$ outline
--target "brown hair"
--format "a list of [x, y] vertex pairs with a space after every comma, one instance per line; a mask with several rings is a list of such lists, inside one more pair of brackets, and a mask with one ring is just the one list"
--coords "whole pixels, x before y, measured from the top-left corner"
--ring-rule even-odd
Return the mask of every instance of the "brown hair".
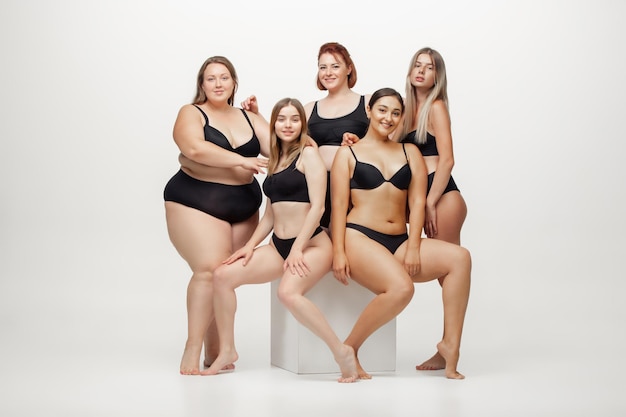
[[234, 88], [232, 94], [228, 100], [228, 104], [233, 105], [234, 101], [235, 93], [238, 87], [238, 79], [234, 65], [226, 57], [220, 56], [214, 56], [207, 59], [202, 65], [197, 76], [197, 89], [193, 104], [201, 104], [206, 102], [207, 98], [202, 86], [204, 79], [204, 73], [208, 65], [216, 63], [224, 65], [228, 70], [234, 81]]

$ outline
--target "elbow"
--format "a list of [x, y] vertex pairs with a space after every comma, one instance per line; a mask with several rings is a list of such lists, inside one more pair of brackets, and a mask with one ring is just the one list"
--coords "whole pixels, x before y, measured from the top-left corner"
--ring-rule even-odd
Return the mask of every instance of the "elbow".
[[438, 170], [447, 170], [451, 171], [453, 169], [454, 165], [455, 162], [453, 157], [449, 157], [447, 158], [441, 158], [439, 162], [439, 165]]
[[325, 211], [325, 208], [323, 204], [321, 205], [315, 204], [317, 205], [312, 206], [311, 208], [311, 212], [314, 213], [317, 219], [321, 220], [322, 217]]
[[196, 162], [200, 155], [200, 152], [198, 148], [194, 147], [190, 147], [186, 149], [181, 149], [182, 154], [189, 159]]

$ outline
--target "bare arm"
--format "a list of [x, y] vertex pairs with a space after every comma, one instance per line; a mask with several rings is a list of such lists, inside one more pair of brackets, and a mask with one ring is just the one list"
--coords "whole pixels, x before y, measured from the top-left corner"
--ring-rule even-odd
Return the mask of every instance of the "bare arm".
[[293, 273], [297, 273], [301, 276], [311, 269], [304, 263], [303, 254], [303, 250], [318, 226], [325, 209], [325, 198], [327, 185], [326, 174], [326, 169], [324, 163], [316, 149], [308, 147], [303, 150], [299, 164], [305, 174], [310, 202], [310, 208], [304, 220], [301, 228], [293, 244], [289, 254], [285, 262], [285, 268], [290, 268]]
[[350, 276], [350, 271], [348, 261], [345, 252], [346, 214], [348, 210], [350, 198], [350, 169], [348, 156], [349, 150], [343, 147], [338, 150], [332, 165], [331, 174], [331, 184], [332, 206], [330, 227], [333, 244], [333, 269], [335, 277], [346, 285]]
[[174, 126], [173, 133], [174, 140], [183, 155], [190, 160], [197, 163], [220, 168], [243, 167], [248, 169], [252, 168], [250, 163], [242, 156], [224, 149], [212, 143], [205, 140], [201, 114], [193, 105], [185, 105], [180, 109]]
[[444, 191], [449, 181], [454, 164], [454, 160], [449, 113], [445, 105], [442, 101], [439, 100], [434, 103], [429, 116], [429, 123], [435, 136], [439, 155], [432, 185], [427, 197], [426, 204], [426, 211], [425, 232], [430, 237], [437, 235], [437, 217], [436, 206]]
[[427, 183], [427, 169], [423, 157], [415, 145], [407, 144], [405, 146], [409, 160], [409, 164], [412, 172], [412, 177], [408, 192], [409, 226], [409, 236], [405, 258], [405, 267], [411, 276], [419, 273], [421, 266], [420, 254], [421, 238], [421, 231], [424, 223]]
[[436, 101], [433, 105], [430, 115], [430, 122], [436, 139], [439, 156], [436, 170], [432, 185], [427, 200], [427, 204], [434, 207], [443, 193], [448, 183], [454, 163], [453, 147], [452, 142], [450, 117], [447, 109], [442, 101]]

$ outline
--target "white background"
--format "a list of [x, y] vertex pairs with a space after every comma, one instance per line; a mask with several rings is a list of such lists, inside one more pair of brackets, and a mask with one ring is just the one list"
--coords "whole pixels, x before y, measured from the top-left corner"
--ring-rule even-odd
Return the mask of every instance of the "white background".
[[[236, 102], [256, 93], [266, 118], [276, 100], [291, 95], [304, 103], [324, 96], [315, 86], [317, 50], [322, 43], [337, 40], [349, 48], [358, 70], [357, 92], [364, 93], [391, 86], [404, 93], [404, 80], [411, 55], [425, 45], [439, 50], [446, 60], [456, 162], [453, 174], [470, 208], [461, 239], [474, 255], [473, 284], [459, 367], [470, 378], [498, 374], [514, 380], [518, 369], [533, 373], [539, 382], [551, 374], [575, 384], [570, 392], [536, 389], [543, 399], [528, 399], [541, 411], [541, 400], [551, 405], [546, 410], [614, 415], [624, 411], [625, 287], [624, 258], [624, 150], [626, 3], [618, 1], [457, 1], [425, 2], [373, 1], [347, 2], [140, 0], [78, 1], [2, 1], [0, 9], [0, 371], [0, 415], [126, 415], [156, 415], [153, 402], [168, 395], [151, 390], [143, 396], [119, 396], [112, 403], [87, 389], [104, 371], [110, 388], [125, 380], [140, 393], [158, 369], [178, 396], [158, 409], [174, 416], [190, 395], [177, 373], [186, 333], [185, 292], [190, 272], [167, 238], [162, 197], [163, 186], [177, 170], [177, 149], [170, 134], [178, 108], [193, 100], [197, 70], [208, 56], [224, 55], [233, 61], [241, 81]], [[440, 291], [435, 283], [417, 286], [415, 299], [398, 319], [398, 369], [408, 369], [432, 354], [441, 329]], [[241, 375], [247, 367], [269, 369], [269, 287], [241, 288], [237, 328]], [[211, 388], [196, 388], [210, 398]]]

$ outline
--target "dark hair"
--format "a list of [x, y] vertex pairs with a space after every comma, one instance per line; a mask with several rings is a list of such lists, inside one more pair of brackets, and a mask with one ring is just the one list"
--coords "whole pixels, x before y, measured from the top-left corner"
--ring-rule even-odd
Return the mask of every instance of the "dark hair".
[[[329, 53], [336, 57], [340, 57], [346, 64], [351, 70], [348, 76], [348, 85], [351, 89], [356, 84], [357, 80], [357, 73], [356, 68], [353, 62], [347, 49], [342, 45], [336, 42], [329, 42], [322, 45], [319, 50], [318, 55], [318, 62], [322, 54]], [[327, 90], [322, 84], [318, 76], [316, 82], [318, 89], [323, 90]]]
[[401, 110], [404, 115], [405, 107], [403, 98], [399, 92], [392, 88], [382, 88], [375, 91], [372, 95], [368, 103], [369, 108], [372, 109], [375, 103], [383, 97], [392, 96], [396, 97], [401, 104]]

